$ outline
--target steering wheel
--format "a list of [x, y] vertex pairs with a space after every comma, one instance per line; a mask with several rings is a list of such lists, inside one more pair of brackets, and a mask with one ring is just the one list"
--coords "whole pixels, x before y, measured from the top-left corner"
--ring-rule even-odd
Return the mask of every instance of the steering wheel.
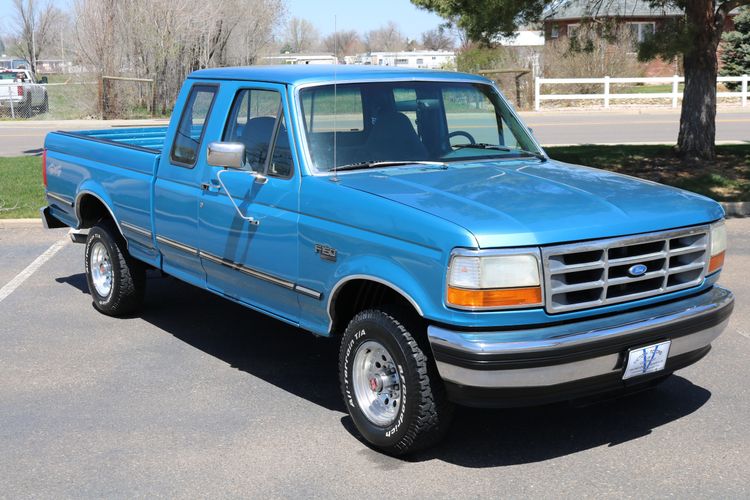
[[465, 131], [458, 130], [448, 134], [449, 143], [450, 143], [450, 139], [454, 137], [464, 137], [468, 140], [471, 145], [476, 144], [476, 141], [472, 135]]

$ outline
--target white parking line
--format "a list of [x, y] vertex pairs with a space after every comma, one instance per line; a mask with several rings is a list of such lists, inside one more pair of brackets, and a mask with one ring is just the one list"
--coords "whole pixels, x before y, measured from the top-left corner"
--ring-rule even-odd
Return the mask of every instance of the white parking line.
[[50, 247], [10, 281], [0, 289], [0, 303], [14, 291], [46, 262], [56, 254], [61, 249], [70, 241], [66, 238], [55, 243]]

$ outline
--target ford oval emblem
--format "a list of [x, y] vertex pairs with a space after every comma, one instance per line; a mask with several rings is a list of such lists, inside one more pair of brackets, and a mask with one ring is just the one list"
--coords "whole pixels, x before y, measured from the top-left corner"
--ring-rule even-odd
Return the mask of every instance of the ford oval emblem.
[[647, 266], [643, 264], [635, 264], [628, 269], [628, 274], [632, 277], [636, 277], [644, 275], [647, 271]]

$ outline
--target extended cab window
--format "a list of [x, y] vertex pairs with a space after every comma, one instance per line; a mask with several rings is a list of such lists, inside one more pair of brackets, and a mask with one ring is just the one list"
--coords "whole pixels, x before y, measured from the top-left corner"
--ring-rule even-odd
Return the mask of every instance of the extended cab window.
[[211, 109], [216, 91], [216, 87], [196, 85], [192, 89], [187, 101], [177, 129], [171, 154], [172, 162], [189, 167], [194, 166], [196, 161], [206, 123]]
[[279, 92], [267, 90], [247, 89], [241, 91], [236, 97], [223, 138], [224, 142], [242, 142], [245, 146], [245, 162], [252, 170], [263, 173], [268, 155], [281, 106], [281, 100]]

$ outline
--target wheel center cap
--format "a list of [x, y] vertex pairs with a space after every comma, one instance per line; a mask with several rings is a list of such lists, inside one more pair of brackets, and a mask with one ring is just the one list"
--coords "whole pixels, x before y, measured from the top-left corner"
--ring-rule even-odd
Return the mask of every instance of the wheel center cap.
[[382, 382], [380, 381], [379, 377], [374, 377], [370, 378], [369, 383], [370, 387], [373, 392], [379, 392], [382, 386]]

